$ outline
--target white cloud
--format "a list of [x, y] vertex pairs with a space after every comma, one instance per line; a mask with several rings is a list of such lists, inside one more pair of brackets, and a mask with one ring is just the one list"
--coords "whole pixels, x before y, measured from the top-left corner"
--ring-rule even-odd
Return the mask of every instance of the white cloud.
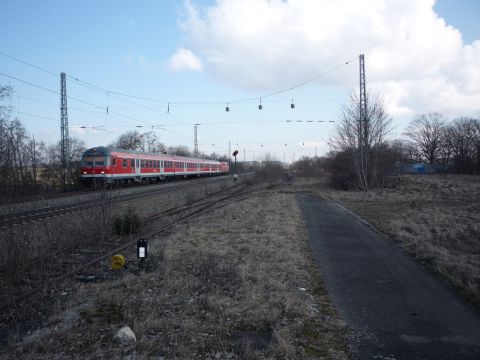
[[174, 71], [189, 70], [193, 70], [197, 71], [202, 69], [202, 62], [191, 50], [183, 48], [179, 48], [171, 57], [169, 61], [170, 69]]
[[[465, 115], [478, 115], [480, 111], [480, 40], [467, 45], [463, 43], [461, 33], [433, 11], [434, 0], [371, 0], [367, 1], [349, 0], [287, 0], [222, 0], [209, 7], [200, 7], [188, 0], [185, 4], [185, 15], [181, 22], [182, 28], [192, 49], [200, 56], [207, 71], [226, 82], [255, 91], [268, 91], [290, 86], [324, 71], [361, 53], [365, 53], [367, 86], [384, 92], [386, 103], [393, 115], [405, 115], [432, 110], [441, 111], [450, 116]], [[351, 88], [357, 86], [356, 66], [352, 63], [353, 68], [343, 68], [317, 80], [319, 85], [336, 84]], [[202, 62], [188, 50], [180, 48], [171, 60], [171, 67], [179, 69], [201, 67]]]

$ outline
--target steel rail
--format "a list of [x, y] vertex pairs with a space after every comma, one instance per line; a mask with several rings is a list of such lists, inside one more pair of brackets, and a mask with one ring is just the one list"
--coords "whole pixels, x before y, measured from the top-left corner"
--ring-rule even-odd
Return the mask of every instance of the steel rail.
[[[69, 214], [92, 208], [92, 206], [99, 206], [99, 201], [98, 200], [91, 200], [83, 201], [71, 204], [57, 205], [29, 210], [5, 214], [0, 218], [0, 228], [7, 228], [8, 226], [40, 220]], [[114, 197], [106, 200], [102, 205], [111, 205], [133, 200], [140, 199], [149, 196], [167, 193], [198, 186], [200, 184], [196, 182], [192, 183], [174, 185], [169, 187], [138, 192], [120, 195]], [[209, 179], [201, 179], [201, 184], [212, 184], [229, 180], [224, 177], [219, 178]]]
[[174, 220], [169, 223], [140, 236], [93, 259], [57, 277], [48, 277], [44, 278], [40, 286], [28, 290], [1, 304], [0, 308], [4, 308], [11, 304], [16, 304], [41, 289], [45, 289], [48, 284], [59, 282], [69, 277], [75, 276], [82, 270], [91, 267], [105, 259], [114, 255], [123, 250], [136, 244], [139, 238], [147, 237], [151, 238], [171, 228], [181, 222], [189, 220], [199, 216], [211, 210], [228, 204], [228, 200], [237, 201], [243, 199], [245, 195], [253, 192], [254, 190], [244, 191], [249, 187], [246, 185], [240, 185], [238, 189], [218, 199], [205, 201], [206, 198], [201, 199], [199, 203], [184, 207], [183, 209], [172, 208], [146, 218], [145, 220], [159, 217], [166, 212], [180, 213], [193, 208], [190, 212], [179, 218]]

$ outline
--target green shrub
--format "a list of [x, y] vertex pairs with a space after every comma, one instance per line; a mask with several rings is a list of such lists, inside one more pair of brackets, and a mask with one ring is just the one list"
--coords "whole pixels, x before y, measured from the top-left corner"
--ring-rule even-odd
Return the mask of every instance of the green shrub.
[[119, 235], [123, 235], [136, 234], [140, 231], [141, 225], [141, 221], [139, 216], [133, 208], [128, 208], [125, 214], [115, 217], [113, 223], [113, 227], [115, 234]]

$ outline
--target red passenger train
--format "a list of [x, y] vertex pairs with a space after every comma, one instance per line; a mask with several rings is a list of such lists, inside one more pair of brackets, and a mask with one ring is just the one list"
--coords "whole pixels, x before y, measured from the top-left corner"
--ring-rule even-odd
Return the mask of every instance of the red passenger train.
[[170, 155], [135, 151], [105, 147], [96, 147], [85, 151], [82, 156], [81, 169], [81, 179], [82, 183], [101, 182], [108, 184], [117, 183], [139, 182], [148, 180], [152, 182], [163, 180], [167, 178], [199, 176], [224, 174], [229, 172], [229, 163], [212, 160]]

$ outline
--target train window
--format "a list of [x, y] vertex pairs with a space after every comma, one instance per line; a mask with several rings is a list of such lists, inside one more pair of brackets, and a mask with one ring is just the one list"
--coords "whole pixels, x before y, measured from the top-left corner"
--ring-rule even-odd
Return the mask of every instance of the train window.
[[105, 158], [102, 156], [95, 156], [94, 159], [94, 165], [105, 165]]
[[112, 157], [112, 166], [116, 166], [116, 158]]
[[125, 167], [123, 168], [127, 167], [127, 165], [128, 159], [124, 159], [126, 158], [122, 159], [122, 167]]
[[133, 169], [135, 166], [135, 159], [130, 159], [130, 165]]
[[88, 166], [93, 166], [94, 164], [94, 157], [92, 156], [88, 156], [84, 157], [84, 164]]
[[160, 168], [160, 162], [158, 159], [156, 162], [157, 168]]
[[145, 166], [145, 160], [142, 159], [141, 162], [141, 168], [144, 168]]

